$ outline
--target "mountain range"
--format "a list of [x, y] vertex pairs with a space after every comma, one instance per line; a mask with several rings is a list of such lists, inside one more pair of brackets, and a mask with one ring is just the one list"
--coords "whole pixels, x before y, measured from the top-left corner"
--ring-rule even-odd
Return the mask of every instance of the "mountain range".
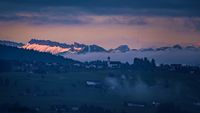
[[28, 43], [23, 46], [21, 46], [22, 48], [27, 49], [34, 50], [42, 52], [48, 52], [54, 54], [60, 54], [75, 53], [79, 54], [83, 53], [94, 52], [105, 52], [107, 51], [103, 48], [97, 45], [89, 45], [81, 44], [76, 42], [73, 44], [60, 43], [48, 40], [43, 40], [31, 39]]
[[52, 54], [61, 55], [61, 56], [69, 54], [82, 54], [99, 52], [112, 53], [123, 53], [133, 51], [139, 51], [143, 52], [148, 51], [158, 51], [177, 50], [183, 50], [181, 49], [188, 50], [200, 50], [200, 47], [197, 47], [192, 45], [184, 47], [180, 45], [168, 46], [156, 48], [150, 48], [134, 49], [130, 49], [128, 45], [121, 45], [116, 48], [107, 50], [104, 48], [98, 45], [90, 45], [82, 44], [75, 42], [72, 44], [61, 43], [53, 41], [48, 40], [44, 40], [32, 39], [26, 44], [20, 43], [8, 41], [0, 41], [0, 44], [3, 45], [15, 47], [22, 48], [30, 50], [33, 50], [41, 52], [47, 52]]
[[[163, 63], [170, 64], [174, 63], [179, 64], [200, 65], [200, 47], [194, 46], [193, 45], [189, 46], [178, 45], [160, 47], [156, 48], [150, 48], [132, 49], [127, 46], [129, 45], [121, 45], [113, 49], [109, 49], [107, 50], [100, 46], [96, 45], [91, 45], [81, 44], [76, 42], [72, 44], [61, 43], [48, 40], [44, 40], [32, 39], [26, 44], [16, 42], [6, 41], [0, 41], [0, 45], [20, 49], [16, 54], [11, 52], [16, 52], [10, 50], [6, 51], [5, 49], [1, 49], [1, 56], [4, 58], [13, 58], [16, 56], [17, 59], [27, 59], [32, 58], [30, 53], [29, 55], [29, 52], [28, 54], [24, 51], [33, 51], [40, 53], [46, 53], [51, 54], [56, 57], [60, 57], [61, 56], [68, 59], [71, 59], [83, 62], [87, 61], [102, 60], [107, 60], [108, 56], [110, 56], [111, 60], [132, 63], [134, 58], [136, 57], [141, 58], [146, 57], [150, 59], [154, 58], [157, 62], [159, 64]], [[24, 55], [28, 57], [25, 58], [20, 52], [21, 50], [27, 54]], [[4, 54], [8, 54], [5, 57]], [[42, 58], [43, 60], [46, 58]]]

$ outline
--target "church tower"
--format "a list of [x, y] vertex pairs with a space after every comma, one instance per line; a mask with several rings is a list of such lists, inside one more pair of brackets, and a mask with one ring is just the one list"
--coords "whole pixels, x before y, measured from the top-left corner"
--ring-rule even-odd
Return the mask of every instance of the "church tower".
[[110, 57], [108, 57], [107, 60], [107, 66], [110, 67], [111, 67], [110, 62]]

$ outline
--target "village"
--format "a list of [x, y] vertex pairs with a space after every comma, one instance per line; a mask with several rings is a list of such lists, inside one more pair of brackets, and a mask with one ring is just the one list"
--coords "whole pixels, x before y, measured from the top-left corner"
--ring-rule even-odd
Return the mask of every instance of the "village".
[[[117, 109], [119, 108], [122, 113], [130, 113], [140, 111], [145, 112], [146, 109], [156, 109], [162, 111], [166, 111], [166, 109], [172, 109], [178, 111], [177, 113], [184, 113], [175, 104], [176, 102], [169, 103], [162, 100], [160, 94], [157, 99], [155, 98], [150, 98], [151, 101], [146, 101], [145, 98], [139, 98], [141, 97], [148, 97], [150, 91], [158, 91], [160, 90], [165, 92], [169, 91], [173, 91], [176, 86], [176, 81], [174, 83], [174, 79], [184, 84], [182, 79], [185, 78], [193, 88], [198, 88], [199, 80], [200, 71], [199, 67], [177, 64], [163, 64], [157, 65], [155, 59], [149, 60], [146, 58], [134, 58], [133, 64], [126, 63], [122, 63], [118, 61], [113, 61], [109, 56], [107, 61], [97, 61], [81, 63], [77, 63], [72, 66], [55, 63], [8, 61], [0, 61], [10, 65], [4, 65], [3, 69], [9, 71], [9, 75], [7, 72], [1, 72], [0, 81], [0, 88], [5, 91], [0, 96], [5, 97], [5, 101], [14, 100], [13, 103], [7, 104], [0, 103], [0, 107], [5, 113], [9, 113], [8, 108], [11, 112], [26, 111], [36, 113], [47, 111], [53, 113], [81, 113], [84, 111], [88, 111], [84, 113], [116, 113], [113, 109]], [[30, 106], [22, 104], [27, 102], [28, 98], [33, 98], [38, 101], [35, 103], [40, 103], [43, 99], [47, 99], [51, 98], [51, 103], [48, 104], [47, 109], [42, 105], [38, 104], [34, 104]], [[199, 101], [197, 96], [191, 94], [193, 99], [188, 100], [190, 105], [198, 109], [200, 101]], [[94, 103], [96, 101], [101, 101], [101, 99], [106, 106], [110, 100], [117, 101], [111, 109]], [[78, 101], [82, 101], [86, 104], [70, 103], [71, 99]], [[6, 93], [5, 88], [11, 90], [19, 89], [13, 93]], [[174, 91], [175, 95], [171, 95], [167, 98], [173, 98], [177, 95]], [[182, 95], [180, 97], [185, 99], [189, 98]], [[129, 96], [134, 99], [125, 98], [125, 97]], [[25, 98], [19, 101], [17, 98]], [[120, 100], [121, 96], [126, 99]], [[57, 104], [53, 102], [59, 101]], [[108, 100], [107, 95], [110, 95]], [[53, 98], [57, 99], [59, 100], [54, 100]], [[66, 100], [63, 103], [62, 100]], [[199, 90], [195, 90], [194, 92]]]
[[107, 61], [102, 61], [100, 60], [88, 62], [82, 62], [76, 63], [72, 65], [65, 64], [61, 64], [57, 62], [49, 63], [34, 61], [23, 61], [23, 62], [12, 60], [0, 60], [0, 61], [2, 65], [0, 71], [6, 71], [19, 72], [38, 73], [44, 74], [53, 73], [63, 73], [77, 71], [86, 71], [105, 70], [135, 70], [146, 69], [151, 71], [158, 70], [162, 70], [178, 72], [183, 72], [192, 74], [199, 73], [200, 73], [200, 67], [198, 66], [187, 65], [179, 64], [156, 64], [156, 62], [154, 59], [150, 60], [149, 60], [146, 58], [135, 58], [133, 59], [133, 63], [131, 64], [127, 62], [125, 63], [123, 63], [119, 61], [112, 61], [110, 57], [109, 58], [108, 56]]

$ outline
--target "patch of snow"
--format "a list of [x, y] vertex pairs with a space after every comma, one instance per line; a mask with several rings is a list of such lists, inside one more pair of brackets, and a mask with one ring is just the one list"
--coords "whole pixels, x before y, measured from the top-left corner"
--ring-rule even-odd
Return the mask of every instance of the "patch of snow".
[[74, 50], [79, 51], [83, 49], [79, 47], [80, 48], [76, 47], [74, 47]]
[[63, 48], [56, 46], [52, 47], [47, 45], [31, 44], [27, 44], [22, 47], [22, 48], [31, 50], [35, 50], [41, 52], [49, 52], [53, 54], [57, 54], [62, 52], [66, 52], [70, 50], [70, 48]]

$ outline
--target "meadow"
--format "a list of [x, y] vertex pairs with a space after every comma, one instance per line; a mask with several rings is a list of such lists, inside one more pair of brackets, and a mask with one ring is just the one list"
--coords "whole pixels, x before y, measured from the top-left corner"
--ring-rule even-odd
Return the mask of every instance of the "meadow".
[[[78, 109], [83, 105], [93, 106], [97, 106], [114, 112], [121, 113], [122, 111], [128, 113], [140, 112], [141, 113], [159, 113], [158, 109], [169, 109], [170, 106], [175, 107], [172, 109], [178, 109], [182, 113], [198, 113], [200, 110], [200, 82], [199, 75], [189, 74], [179, 72], [163, 71], [157, 71], [125, 70], [119, 70], [98, 70], [78, 72], [72, 72], [56, 74], [55, 73], [47, 74], [43, 74], [20, 72], [8, 72], [0, 73], [0, 102], [1, 108], [7, 104], [17, 104], [31, 108], [36, 109], [40, 113], [57, 113], [57, 111], [52, 109], [52, 106], [56, 106], [63, 105], [67, 106], [70, 110], [61, 112], [65, 113], [72, 112], [80, 112]], [[88, 82], [93, 83], [88, 85]], [[167, 105], [167, 107], [163, 105]]]

